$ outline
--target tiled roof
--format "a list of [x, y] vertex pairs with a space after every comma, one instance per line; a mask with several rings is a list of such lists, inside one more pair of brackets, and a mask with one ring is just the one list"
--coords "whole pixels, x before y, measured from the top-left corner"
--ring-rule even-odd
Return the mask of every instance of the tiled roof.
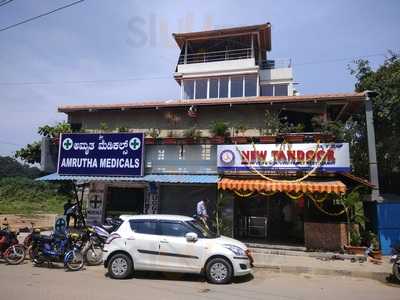
[[313, 102], [324, 102], [339, 101], [358, 102], [364, 100], [364, 93], [334, 93], [330, 94], [322, 94], [293, 96], [269, 96], [247, 97], [230, 98], [210, 99], [182, 100], [152, 101], [137, 102], [125, 103], [105, 104], [75, 105], [70, 105], [60, 106], [57, 111], [67, 113], [78, 111], [99, 110], [120, 110], [129, 109], [158, 108], [169, 107], [167, 108], [178, 107], [188, 107], [193, 105], [200, 106], [211, 106], [247, 104], [284, 103]]

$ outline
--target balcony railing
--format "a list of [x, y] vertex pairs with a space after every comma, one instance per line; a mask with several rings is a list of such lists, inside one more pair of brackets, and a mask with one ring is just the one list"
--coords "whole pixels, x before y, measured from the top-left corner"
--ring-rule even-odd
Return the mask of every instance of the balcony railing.
[[254, 57], [253, 53], [251, 48], [242, 48], [244, 49], [225, 50], [219, 51], [207, 52], [195, 53], [187, 54], [186, 59], [184, 54], [180, 55], [178, 62], [178, 64], [185, 64], [202, 63], [220, 61], [233, 60], [242, 59], [246, 59]]
[[286, 68], [290, 68], [292, 64], [291, 59], [279, 59], [275, 60], [267, 60], [261, 61], [260, 65], [260, 69], [273, 69]]

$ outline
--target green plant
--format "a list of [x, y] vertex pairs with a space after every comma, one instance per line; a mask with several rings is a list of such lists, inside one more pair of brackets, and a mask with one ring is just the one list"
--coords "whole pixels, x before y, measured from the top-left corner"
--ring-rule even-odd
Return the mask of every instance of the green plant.
[[269, 135], [275, 135], [280, 132], [281, 126], [281, 121], [279, 117], [279, 112], [274, 111], [270, 110], [266, 110], [265, 113], [265, 124], [264, 133], [268, 134]]
[[210, 132], [214, 135], [212, 136], [226, 136], [227, 134], [228, 127], [227, 123], [220, 121], [215, 121], [211, 124], [210, 128]]
[[118, 126], [117, 131], [121, 133], [125, 132], [129, 132], [128, 128], [123, 126], [120, 127], [119, 128]]
[[216, 229], [218, 235], [222, 234], [225, 235], [230, 236], [232, 233], [232, 225], [230, 221], [223, 217], [223, 210], [230, 200], [226, 197], [225, 198], [223, 193], [219, 193], [216, 203], [215, 219], [212, 221], [213, 225]]
[[324, 120], [323, 116], [317, 115], [319, 116], [314, 116], [311, 120], [311, 122], [313, 127], [313, 131], [322, 133], [332, 135], [337, 139], [343, 139], [345, 135], [345, 125], [343, 122], [337, 121], [330, 121]]
[[360, 231], [355, 228], [352, 228], [350, 232], [350, 245], [355, 246], [360, 246], [361, 244], [361, 236], [359, 232]]
[[186, 138], [190, 138], [197, 139], [201, 137], [201, 133], [196, 127], [193, 127], [186, 129], [183, 134], [184, 137]]
[[234, 131], [235, 135], [237, 135], [242, 134], [240, 135], [244, 136], [244, 134], [248, 128], [245, 124], [241, 123], [239, 123], [234, 127]]
[[160, 130], [155, 128], [151, 128], [150, 130], [146, 132], [146, 136], [149, 136], [154, 139], [158, 138], [160, 134]]
[[105, 132], [109, 131], [109, 127], [107, 123], [106, 122], [102, 122], [99, 124], [99, 128], [101, 132]]
[[[365, 228], [365, 223], [366, 219], [364, 215], [363, 205], [362, 201], [361, 196], [358, 190], [362, 187], [358, 186], [349, 193], [344, 195], [339, 199], [344, 208], [346, 214], [347, 224], [348, 239], [351, 243], [352, 239], [351, 237], [352, 233], [355, 229], [355, 225], [357, 225], [363, 229]], [[357, 233], [359, 234], [359, 229], [356, 229]]]
[[70, 124], [66, 122], [61, 122], [53, 126], [45, 125], [38, 128], [38, 133], [43, 136], [45, 137], [54, 138], [58, 138], [61, 133], [68, 133], [72, 132], [72, 129]]

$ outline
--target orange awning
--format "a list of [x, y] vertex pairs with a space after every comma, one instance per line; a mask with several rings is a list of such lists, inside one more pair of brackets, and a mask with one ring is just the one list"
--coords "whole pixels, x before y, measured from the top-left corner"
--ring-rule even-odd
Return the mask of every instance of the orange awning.
[[322, 193], [323, 192], [341, 194], [346, 192], [346, 186], [340, 181], [308, 181], [296, 182], [280, 181], [276, 182], [264, 180], [250, 180], [252, 179], [244, 180], [224, 178], [218, 182], [218, 188], [224, 190], [248, 191], [259, 192], [318, 192]]

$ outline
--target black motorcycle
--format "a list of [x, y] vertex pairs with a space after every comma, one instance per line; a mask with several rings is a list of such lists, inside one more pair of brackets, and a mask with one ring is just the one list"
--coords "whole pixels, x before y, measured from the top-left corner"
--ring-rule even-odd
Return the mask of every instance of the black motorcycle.
[[80, 270], [84, 264], [84, 259], [81, 252], [82, 244], [79, 234], [66, 232], [62, 233], [56, 233], [49, 236], [41, 235], [39, 231], [35, 231], [32, 236], [31, 258], [35, 265], [40, 265], [46, 262], [62, 262], [66, 268], [72, 271]]
[[395, 246], [394, 245], [392, 253], [391, 260], [390, 260], [393, 265], [392, 267], [392, 271], [395, 278], [400, 282], [400, 244], [399, 244]]

